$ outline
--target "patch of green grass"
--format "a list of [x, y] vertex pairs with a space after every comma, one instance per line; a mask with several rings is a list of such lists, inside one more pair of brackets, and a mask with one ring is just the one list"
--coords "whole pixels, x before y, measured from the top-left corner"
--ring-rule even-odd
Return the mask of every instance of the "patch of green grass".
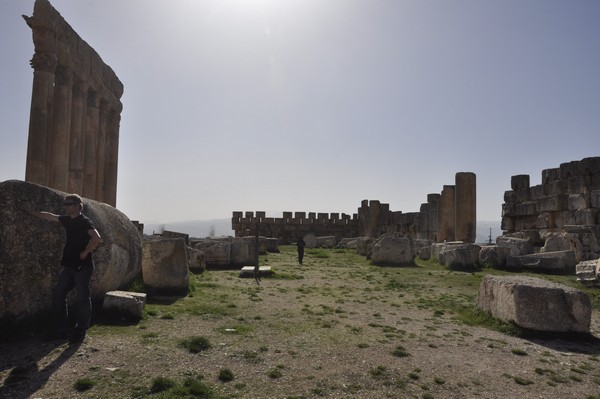
[[521, 349], [517, 348], [513, 348], [512, 350], [511, 348], [511, 352], [516, 355], [521, 356], [526, 356], [528, 355], [527, 352]]
[[229, 382], [233, 380], [234, 379], [234, 375], [232, 371], [230, 369], [224, 368], [226, 369], [221, 369], [219, 372], [218, 379], [223, 382]]
[[283, 376], [282, 368], [284, 368], [280, 366], [278, 366], [276, 367], [271, 369], [267, 374], [270, 378], [275, 379], [277, 379]]
[[157, 377], [153, 379], [152, 379], [151, 383], [150, 392], [153, 393], [163, 392], [172, 388], [176, 385], [175, 381], [165, 377]]
[[184, 348], [188, 350], [189, 352], [194, 353], [198, 353], [211, 348], [211, 345], [208, 338], [200, 336], [193, 336], [187, 338], [181, 339], [178, 343], [179, 346]]
[[92, 388], [96, 385], [96, 382], [89, 378], [80, 378], [73, 385], [74, 389], [80, 392], [86, 391]]
[[399, 345], [392, 351], [392, 354], [397, 357], [406, 357], [410, 356], [410, 352], [409, 354], [406, 349], [403, 346]]
[[521, 385], [530, 385], [534, 383], [533, 381], [522, 377], [517, 376], [512, 379], [518, 384]]

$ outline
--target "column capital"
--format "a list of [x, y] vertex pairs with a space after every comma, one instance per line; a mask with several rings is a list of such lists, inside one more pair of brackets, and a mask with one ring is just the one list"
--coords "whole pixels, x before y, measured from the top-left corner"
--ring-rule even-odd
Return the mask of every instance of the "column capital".
[[31, 67], [36, 71], [38, 71], [54, 73], [56, 69], [57, 65], [57, 58], [56, 54], [50, 53], [45, 53], [35, 52], [30, 62]]

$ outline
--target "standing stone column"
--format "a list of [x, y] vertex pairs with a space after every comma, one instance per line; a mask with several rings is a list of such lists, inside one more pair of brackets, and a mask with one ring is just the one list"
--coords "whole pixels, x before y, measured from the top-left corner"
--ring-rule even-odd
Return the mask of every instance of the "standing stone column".
[[106, 188], [106, 178], [105, 174], [106, 170], [106, 153], [107, 141], [108, 119], [109, 112], [108, 103], [105, 99], [100, 100], [99, 115], [99, 120], [97, 143], [96, 178], [95, 199], [100, 202], [105, 202]]
[[93, 90], [88, 90], [87, 95], [87, 104], [85, 121], [84, 142], [84, 155], [85, 153], [84, 164], [83, 193], [84, 197], [96, 199], [96, 181], [97, 159], [97, 147], [99, 123], [99, 106], [98, 93]]
[[50, 133], [49, 177], [48, 182], [49, 186], [61, 191], [67, 191], [69, 155], [69, 143], [71, 115], [72, 79], [72, 72], [66, 67], [62, 65], [57, 65], [55, 76], [52, 122]]
[[438, 205], [438, 242], [449, 241], [455, 241], [455, 186], [449, 185], [444, 185], [443, 188]]
[[69, 171], [67, 191], [71, 193], [83, 193], [84, 158], [85, 150], [84, 142], [85, 137], [84, 133], [87, 104], [87, 85], [83, 80], [78, 80], [73, 84], [72, 99], [70, 137], [69, 166]]
[[52, 103], [54, 88], [55, 71], [57, 62], [57, 58], [55, 54], [49, 53], [40, 53], [36, 52], [33, 57], [30, 63], [34, 71], [30, 117], [25, 180], [34, 183], [42, 185], [48, 185], [48, 180], [47, 165], [50, 130], [51, 127]]
[[463, 241], [469, 243], [474, 243], [476, 238], [476, 175], [471, 172], [458, 172], [455, 177], [455, 205], [456, 209], [455, 213], [456, 221], [455, 228], [456, 240]]
[[110, 111], [107, 128], [106, 173], [105, 171], [106, 189], [105, 202], [115, 207], [116, 206], [117, 186], [118, 162], [119, 127], [120, 123], [120, 111], [113, 109]]

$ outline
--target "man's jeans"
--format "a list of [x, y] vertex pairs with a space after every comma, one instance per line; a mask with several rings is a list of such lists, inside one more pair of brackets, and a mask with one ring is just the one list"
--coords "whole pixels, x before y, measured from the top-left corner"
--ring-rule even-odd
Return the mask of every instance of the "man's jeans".
[[58, 282], [53, 293], [53, 307], [57, 317], [56, 331], [60, 333], [66, 333], [68, 322], [68, 307], [66, 298], [69, 292], [74, 288], [76, 289], [77, 323], [75, 331], [83, 334], [89, 328], [91, 316], [90, 280], [94, 269], [93, 265], [83, 266], [81, 270], [77, 271], [69, 267], [64, 267], [60, 273]]

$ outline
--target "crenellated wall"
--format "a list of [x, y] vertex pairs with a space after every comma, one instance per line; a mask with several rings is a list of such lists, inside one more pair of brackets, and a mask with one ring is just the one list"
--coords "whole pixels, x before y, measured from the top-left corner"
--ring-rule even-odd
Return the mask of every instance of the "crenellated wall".
[[431, 240], [436, 242], [461, 240], [467, 242], [475, 242], [476, 229], [476, 177], [474, 173], [466, 172], [458, 172], [455, 178], [456, 185], [444, 186], [441, 194], [428, 194], [426, 203], [422, 204], [419, 212], [405, 213], [398, 211], [390, 211], [389, 204], [383, 204], [376, 200], [363, 200], [357, 214], [352, 216], [336, 213], [294, 212], [283, 212], [283, 218], [267, 218], [265, 212], [233, 212], [232, 225], [236, 237], [253, 236], [257, 231], [261, 236], [276, 237], [283, 244], [289, 244], [310, 233], [316, 236], [335, 236], [338, 242], [341, 238], [350, 238], [359, 236], [376, 238], [386, 233], [392, 233], [400, 236]]
[[32, 17], [23, 16], [32, 33], [35, 51], [30, 65], [34, 69], [25, 180], [65, 192], [78, 193], [85, 197], [116, 206], [118, 149], [120, 116], [122, 109], [121, 97], [123, 93], [123, 85], [110, 67], [104, 63], [99, 55], [80, 37], [47, 0], [36, 0]]

